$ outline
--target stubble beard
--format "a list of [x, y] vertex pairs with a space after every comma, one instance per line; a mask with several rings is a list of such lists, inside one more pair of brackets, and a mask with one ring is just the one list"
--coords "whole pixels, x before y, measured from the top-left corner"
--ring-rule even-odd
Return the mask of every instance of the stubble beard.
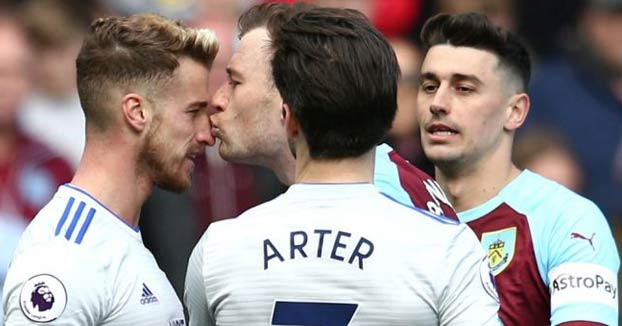
[[170, 156], [174, 151], [161, 136], [159, 131], [160, 125], [159, 121], [156, 121], [154, 126], [148, 133], [146, 142], [139, 156], [139, 160], [143, 162], [152, 180], [153, 184], [164, 190], [180, 193], [187, 191], [191, 185], [190, 177], [180, 177], [179, 172], [180, 166], [175, 163], [176, 159]]

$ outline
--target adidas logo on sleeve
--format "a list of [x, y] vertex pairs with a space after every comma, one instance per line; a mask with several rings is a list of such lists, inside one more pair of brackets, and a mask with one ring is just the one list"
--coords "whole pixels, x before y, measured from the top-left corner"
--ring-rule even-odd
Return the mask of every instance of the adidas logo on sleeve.
[[149, 288], [143, 283], [142, 293], [140, 303], [143, 305], [158, 302], [157, 298]]

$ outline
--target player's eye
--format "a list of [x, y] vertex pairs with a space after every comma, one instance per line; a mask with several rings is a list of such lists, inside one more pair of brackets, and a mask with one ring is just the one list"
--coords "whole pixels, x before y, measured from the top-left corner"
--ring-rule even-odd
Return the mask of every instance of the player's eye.
[[431, 93], [435, 92], [438, 88], [438, 85], [434, 84], [436, 83], [426, 82], [422, 82], [420, 88], [421, 86], [421, 90], [426, 93]]
[[234, 88], [241, 83], [237, 81], [232, 79], [230, 79], [229, 78], [228, 83], [232, 88]]
[[458, 85], [456, 88], [457, 91], [462, 94], [466, 95], [470, 94], [474, 92], [474, 88], [469, 86], [462, 85]]

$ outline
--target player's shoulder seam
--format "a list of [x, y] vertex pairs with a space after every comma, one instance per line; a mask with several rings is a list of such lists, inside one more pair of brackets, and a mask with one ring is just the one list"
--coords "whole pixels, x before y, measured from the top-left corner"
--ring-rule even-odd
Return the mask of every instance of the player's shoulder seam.
[[81, 245], [86, 237], [92, 233], [88, 233], [92, 228], [91, 226], [96, 217], [99, 208], [88, 201], [82, 199], [78, 196], [70, 196], [63, 198], [56, 198], [61, 202], [57, 205], [63, 209], [54, 212], [50, 211], [46, 213], [56, 220], [53, 230], [54, 237], [65, 240], [76, 245]]
[[437, 215], [423, 209], [417, 207], [406, 205], [386, 194], [381, 192], [382, 195], [391, 202], [399, 206], [409, 210], [417, 215], [423, 215], [428, 218], [441, 224], [452, 225], [459, 225], [460, 223], [459, 221], [442, 215]]

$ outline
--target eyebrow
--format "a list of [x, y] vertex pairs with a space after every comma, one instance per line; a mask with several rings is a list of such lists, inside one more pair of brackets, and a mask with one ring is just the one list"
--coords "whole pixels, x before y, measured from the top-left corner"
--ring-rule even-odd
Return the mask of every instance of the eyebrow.
[[[465, 74], [455, 73], [451, 75], [451, 81], [454, 82], [467, 81], [475, 83], [477, 85], [482, 85], [483, 83], [479, 78], [474, 75], [469, 74]], [[437, 75], [431, 72], [426, 72], [422, 74], [421, 73], [420, 80], [431, 80], [436, 82], [440, 81]]]
[[226, 69], [227, 74], [231, 77], [231, 76], [235, 76], [239, 77], [241, 74], [235, 69], [229, 66], [227, 66]]
[[195, 101], [190, 103], [187, 107], [188, 108], [194, 108], [203, 109], [208, 107], [208, 101], [204, 101], [198, 100], [200, 101]]

